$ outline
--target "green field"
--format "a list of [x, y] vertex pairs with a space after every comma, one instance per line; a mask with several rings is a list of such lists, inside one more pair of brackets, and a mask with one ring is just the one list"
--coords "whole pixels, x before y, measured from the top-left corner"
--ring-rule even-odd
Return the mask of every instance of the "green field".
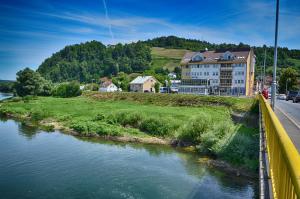
[[[203, 98], [199, 98], [197, 102], [198, 106], [171, 103], [168, 105], [165, 103], [168, 99], [163, 99], [162, 95], [157, 95], [158, 99], [162, 99], [162, 103], [160, 104], [152, 100], [149, 94], [135, 95], [125, 94], [132, 97], [129, 99], [121, 99], [107, 95], [99, 96], [90, 93], [85, 96], [70, 98], [39, 97], [35, 98], [17, 98], [0, 103], [0, 115], [12, 115], [21, 119], [34, 121], [40, 123], [46, 124], [54, 121], [69, 129], [74, 130], [83, 136], [94, 136], [94, 135], [138, 138], [145, 139], [158, 138], [162, 140], [174, 140], [181, 145], [194, 145], [199, 152], [221, 158], [237, 165], [246, 167], [251, 169], [256, 168], [257, 162], [257, 147], [255, 147], [257, 140], [257, 129], [248, 127], [241, 123], [235, 123], [231, 117], [232, 109], [232, 105], [239, 107], [244, 107], [244, 105], [237, 106], [237, 104], [253, 103], [253, 99], [244, 99], [240, 101], [236, 101], [231, 104], [227, 103], [212, 106], [219, 100], [210, 100]], [[184, 99], [181, 95], [172, 95], [174, 96], [180, 100]], [[230, 101], [229, 97], [222, 101]], [[199, 105], [203, 99], [203, 105]]]
[[168, 49], [156, 47], [152, 47], [154, 48], [151, 48], [152, 61], [152, 65], [150, 65], [154, 68], [161, 67], [165, 69], [169, 69], [171, 72], [175, 67], [180, 65], [180, 62], [185, 53], [189, 51], [188, 50], [178, 49]]

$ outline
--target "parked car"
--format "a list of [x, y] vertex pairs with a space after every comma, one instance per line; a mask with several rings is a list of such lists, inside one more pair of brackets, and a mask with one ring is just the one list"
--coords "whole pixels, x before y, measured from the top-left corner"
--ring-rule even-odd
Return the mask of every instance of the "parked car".
[[290, 100], [294, 100], [293, 99], [298, 93], [298, 91], [288, 91], [286, 98], [286, 101]]
[[277, 97], [277, 99], [282, 100], [286, 100], [286, 95], [284, 94], [278, 94]]
[[168, 93], [168, 88], [166, 87], [160, 87], [160, 93]]
[[300, 91], [296, 93], [298, 94], [297, 95], [293, 97], [293, 103], [296, 103], [300, 101]]

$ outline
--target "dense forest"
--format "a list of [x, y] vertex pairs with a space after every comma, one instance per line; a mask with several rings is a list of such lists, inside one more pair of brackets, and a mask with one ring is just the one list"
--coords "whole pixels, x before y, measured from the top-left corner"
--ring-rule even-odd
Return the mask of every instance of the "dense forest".
[[[200, 51], [206, 49], [206, 48], [210, 50], [248, 48], [252, 46], [243, 43], [237, 44], [216, 44], [198, 40], [192, 39], [179, 38], [174, 36], [170, 36], [166, 37], [160, 37], [145, 41], [140, 41], [135, 43], [111, 45], [105, 46], [100, 42], [94, 41], [68, 46], [48, 58], [39, 66], [38, 71], [42, 76], [55, 82], [61, 82], [75, 80], [82, 82], [90, 82], [104, 76], [114, 76], [123, 71], [125, 74], [136, 73], [141, 73], [149, 71], [153, 58], [151, 55], [151, 47], [160, 47], [174, 49], [184, 49], [196, 51]], [[300, 50], [290, 50], [286, 48], [279, 47], [278, 52], [278, 66], [281, 68], [292, 67], [299, 71], [300, 71]], [[256, 65], [259, 66], [263, 65], [264, 55], [264, 51], [266, 48], [266, 66], [273, 66], [273, 58], [274, 48], [265, 46], [261, 47], [252, 47], [253, 48], [257, 58]], [[159, 75], [165, 75], [166, 71], [160, 70], [165, 74], [160, 74], [156, 67], [155, 72]]]
[[115, 75], [121, 72], [129, 73], [138, 72], [142, 72], [150, 67], [151, 59], [151, 52], [150, 47], [140, 42], [122, 45], [121, 43], [113, 46], [106, 46], [101, 43], [102, 42], [93, 41], [84, 43], [65, 47], [65, 48], [48, 58], [39, 66], [38, 71], [42, 76], [55, 82], [59, 82], [75, 80], [82, 82], [88, 82], [99, 79], [99, 77]]

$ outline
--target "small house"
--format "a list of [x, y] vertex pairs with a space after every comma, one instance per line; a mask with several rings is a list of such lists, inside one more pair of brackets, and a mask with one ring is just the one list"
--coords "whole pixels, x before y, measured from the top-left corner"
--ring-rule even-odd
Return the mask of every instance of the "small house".
[[106, 81], [104, 82], [100, 85], [99, 92], [114, 92], [118, 91], [118, 87], [114, 84], [113, 85], [112, 81]]
[[154, 92], [155, 94], [155, 83], [159, 82], [153, 77], [151, 76], [139, 76], [134, 79], [134, 80], [130, 82], [130, 91], [133, 92]]

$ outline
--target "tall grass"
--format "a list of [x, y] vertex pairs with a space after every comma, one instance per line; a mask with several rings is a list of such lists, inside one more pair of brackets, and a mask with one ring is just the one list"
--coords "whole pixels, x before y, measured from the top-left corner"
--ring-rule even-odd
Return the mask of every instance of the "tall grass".
[[183, 106], [190, 107], [213, 106], [224, 106], [229, 108], [233, 110], [233, 111], [242, 112], [250, 111], [254, 109], [258, 110], [257, 105], [257, 99], [253, 98], [242, 98], [223, 96], [204, 96], [192, 95], [174, 94], [170, 94], [136, 93], [128, 93], [124, 92], [112, 93], [87, 92], [86, 92], [85, 95], [94, 99], [99, 100], [103, 100], [118, 101], [123, 100], [136, 102], [144, 104], [152, 104], [162, 106]]

